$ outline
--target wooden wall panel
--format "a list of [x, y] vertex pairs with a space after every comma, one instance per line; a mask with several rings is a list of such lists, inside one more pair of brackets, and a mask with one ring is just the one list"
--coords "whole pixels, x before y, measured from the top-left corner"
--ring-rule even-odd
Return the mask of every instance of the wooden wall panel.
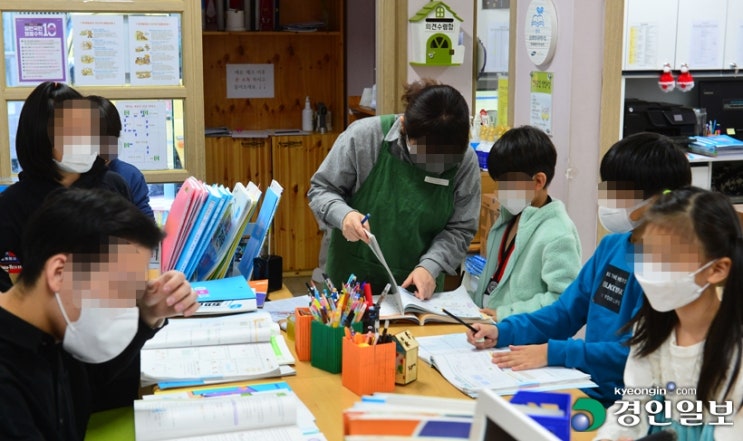
[[284, 264], [284, 274], [310, 270], [317, 266], [319, 250], [322, 235], [314, 216], [308, 206], [307, 194], [312, 176], [329, 151], [337, 135], [333, 134], [315, 134], [307, 136], [286, 136], [273, 138], [273, 176], [285, 189], [273, 224], [274, 232], [271, 252], [282, 256]]
[[207, 137], [206, 142], [206, 182], [210, 184], [215, 183], [224, 185], [231, 189], [237, 181], [246, 184], [251, 181], [264, 190], [269, 186], [272, 178], [270, 138], [253, 138]]

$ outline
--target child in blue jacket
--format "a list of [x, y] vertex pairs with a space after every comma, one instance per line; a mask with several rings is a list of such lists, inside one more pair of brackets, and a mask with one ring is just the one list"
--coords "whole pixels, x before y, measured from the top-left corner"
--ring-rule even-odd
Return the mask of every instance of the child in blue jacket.
[[[495, 325], [473, 324], [478, 333], [468, 333], [468, 341], [478, 348], [511, 347], [511, 352], [493, 354], [493, 360], [499, 367], [519, 370], [549, 366], [562, 366], [578, 369], [591, 375], [598, 388], [584, 390], [586, 394], [608, 406], [621, 397], [615, 389], [623, 386], [623, 372], [629, 349], [626, 342], [631, 332], [619, 330], [638, 312], [643, 300], [642, 290], [633, 274], [634, 244], [642, 234], [642, 215], [650, 202], [665, 189], [675, 189], [691, 184], [690, 164], [683, 152], [667, 137], [652, 133], [639, 133], [625, 138], [614, 144], [603, 157], [600, 168], [602, 182], [599, 186], [599, 220], [606, 229], [613, 233], [604, 237], [573, 283], [569, 285], [556, 302], [531, 313], [513, 315]], [[572, 338], [585, 325], [585, 338]]]

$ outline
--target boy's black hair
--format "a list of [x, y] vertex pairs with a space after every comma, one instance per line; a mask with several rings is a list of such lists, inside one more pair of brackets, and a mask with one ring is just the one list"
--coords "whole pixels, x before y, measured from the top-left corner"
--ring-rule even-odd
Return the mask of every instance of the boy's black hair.
[[556, 148], [547, 134], [537, 128], [527, 125], [511, 129], [504, 133], [495, 143], [491, 149], [487, 160], [488, 172], [493, 180], [499, 180], [506, 173], [520, 172], [532, 176], [540, 172], [544, 173], [547, 178], [546, 186], [550, 183], [554, 176], [557, 156]]
[[47, 260], [54, 255], [62, 253], [79, 255], [83, 260], [92, 262], [103, 261], [108, 250], [108, 246], [120, 239], [152, 249], [156, 248], [164, 234], [151, 218], [143, 214], [135, 205], [116, 193], [99, 189], [83, 189], [74, 187], [56, 190], [48, 195], [41, 207], [31, 216], [24, 230], [22, 244], [24, 260], [18, 283], [28, 287], [33, 286], [40, 276]]
[[643, 198], [646, 199], [667, 189], [671, 190], [691, 185], [691, 171], [689, 162], [684, 153], [666, 136], [656, 133], [642, 132], [628, 136], [617, 142], [608, 150], [602, 159], [600, 167], [601, 181], [608, 182], [630, 184], [633, 190], [643, 192]]

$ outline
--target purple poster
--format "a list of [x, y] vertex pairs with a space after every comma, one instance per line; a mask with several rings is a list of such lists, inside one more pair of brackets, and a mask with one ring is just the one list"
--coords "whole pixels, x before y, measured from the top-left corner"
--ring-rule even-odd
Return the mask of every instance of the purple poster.
[[19, 79], [19, 83], [37, 83], [45, 81], [66, 81], [66, 55], [64, 33], [64, 16], [29, 16], [15, 17], [17, 58]]

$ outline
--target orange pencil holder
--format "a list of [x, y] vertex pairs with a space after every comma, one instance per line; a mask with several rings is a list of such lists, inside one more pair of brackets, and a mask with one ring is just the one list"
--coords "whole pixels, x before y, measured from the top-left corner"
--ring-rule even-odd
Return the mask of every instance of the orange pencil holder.
[[311, 333], [313, 317], [308, 307], [297, 307], [295, 310], [295, 350], [299, 361], [310, 361], [311, 357]]
[[[312, 366], [326, 371], [330, 373], [340, 373], [342, 368], [342, 342], [344, 335], [344, 327], [339, 327], [333, 328], [314, 319], [311, 324], [311, 339], [310, 352], [311, 356], [310, 360]], [[361, 328], [362, 324], [359, 322], [353, 324], [352, 328], [358, 332]]]
[[395, 368], [396, 346], [394, 342], [365, 346], [360, 346], [349, 339], [344, 337], [343, 341], [342, 364], [342, 385], [358, 395], [371, 394], [375, 392], [392, 392], [395, 387]]

